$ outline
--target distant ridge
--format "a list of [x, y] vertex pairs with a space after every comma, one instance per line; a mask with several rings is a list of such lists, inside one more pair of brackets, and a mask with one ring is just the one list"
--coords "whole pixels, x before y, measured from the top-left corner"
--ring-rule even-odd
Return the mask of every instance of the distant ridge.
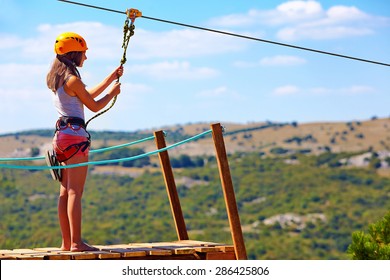
[[[289, 153], [294, 152], [318, 154], [328, 151], [335, 152], [390, 151], [390, 118], [373, 118], [365, 121], [329, 122], [306, 123], [300, 124], [296, 122], [286, 123], [280, 123], [268, 121], [264, 122], [241, 124], [235, 123], [221, 123], [225, 128], [225, 139], [228, 153], [258, 151], [265, 154], [276, 153]], [[167, 142], [173, 143], [210, 129], [210, 123], [193, 123], [181, 125], [179, 124], [155, 129], [132, 131], [91, 131], [94, 148], [99, 147], [113, 145], [120, 143], [128, 142], [152, 135], [153, 131], [162, 130], [167, 131]], [[0, 157], [20, 155], [28, 155], [33, 148], [41, 150], [50, 146], [53, 130], [49, 129], [36, 129], [32, 130], [4, 134], [0, 135]], [[184, 146], [177, 151], [173, 150], [174, 154], [186, 153], [192, 155], [213, 154], [213, 148], [209, 139], [205, 138], [192, 143], [188, 147]], [[149, 143], [147, 148], [154, 149], [154, 143]]]

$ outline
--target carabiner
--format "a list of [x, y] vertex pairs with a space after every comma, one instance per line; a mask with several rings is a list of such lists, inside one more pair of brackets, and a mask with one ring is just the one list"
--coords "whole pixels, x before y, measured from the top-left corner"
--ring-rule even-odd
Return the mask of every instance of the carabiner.
[[131, 9], [127, 9], [126, 12], [127, 16], [131, 21], [133, 24], [134, 22], [137, 17], [142, 17], [142, 12], [136, 9], [132, 8]]

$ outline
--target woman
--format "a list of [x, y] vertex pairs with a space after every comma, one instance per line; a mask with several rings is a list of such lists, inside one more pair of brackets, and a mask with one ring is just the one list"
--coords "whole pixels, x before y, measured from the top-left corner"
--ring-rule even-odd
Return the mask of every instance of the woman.
[[[63, 165], [69, 165], [87, 162], [90, 143], [90, 137], [85, 127], [84, 106], [95, 113], [105, 107], [113, 97], [120, 93], [120, 83], [115, 82], [106, 95], [99, 99], [95, 99], [111, 84], [123, 74], [123, 67], [119, 66], [100, 83], [92, 89], [87, 90], [76, 67], [82, 67], [86, 58], [87, 44], [81, 36], [75, 33], [68, 32], [59, 35], [56, 39], [55, 48], [56, 57], [47, 76], [47, 85], [53, 92], [53, 101], [59, 115], [53, 140], [54, 153], [47, 156], [48, 164], [53, 165], [57, 161]], [[61, 181], [60, 191], [58, 203], [58, 214], [62, 237], [61, 249], [68, 251], [91, 251], [97, 249], [82, 241], [81, 234], [82, 207], [81, 201], [87, 174], [88, 166], [51, 171], [53, 178]]]

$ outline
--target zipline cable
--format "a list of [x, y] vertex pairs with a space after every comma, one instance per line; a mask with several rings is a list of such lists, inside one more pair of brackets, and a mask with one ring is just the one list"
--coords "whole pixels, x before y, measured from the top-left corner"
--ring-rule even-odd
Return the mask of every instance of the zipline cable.
[[[350, 56], [320, 50], [293, 45], [274, 41], [257, 38], [229, 32], [197, 26], [168, 20], [150, 17], [142, 15], [141, 17], [147, 19], [180, 26], [207, 31], [235, 37], [267, 43], [301, 50], [306, 51], [343, 58], [353, 60], [385, 66], [390, 66], [390, 64], [377, 61], [371, 60]], [[126, 12], [115, 10], [97, 6], [66, 0], [59, 0], [57, 1], [73, 4], [102, 10], [115, 13], [126, 14]]]

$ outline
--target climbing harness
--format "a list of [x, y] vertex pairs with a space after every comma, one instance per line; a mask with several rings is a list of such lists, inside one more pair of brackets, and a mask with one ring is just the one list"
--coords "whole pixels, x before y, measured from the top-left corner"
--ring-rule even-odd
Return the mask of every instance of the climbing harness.
[[[45, 158], [47, 165], [51, 167], [56, 167], [61, 165], [61, 163], [66, 161], [78, 153], [80, 149], [84, 152], [88, 148], [90, 147], [91, 139], [90, 135], [85, 128], [88, 126], [89, 122], [105, 113], [113, 107], [117, 99], [117, 96], [115, 96], [111, 104], [108, 108], [94, 116], [85, 123], [83, 119], [71, 117], [60, 117], [56, 124], [56, 128], [55, 133], [70, 126], [74, 129], [73, 125], [79, 126], [79, 128], [83, 127], [88, 134], [87, 141], [82, 142], [73, 144], [69, 146], [62, 151], [58, 152], [52, 150], [46, 151]], [[134, 24], [136, 18], [142, 16], [142, 14], [139, 10], [131, 8], [125, 11], [127, 16], [124, 24], [123, 31], [123, 42], [122, 46], [123, 50], [123, 55], [120, 64], [122, 66], [127, 62], [126, 56], [127, 50], [130, 39], [134, 34], [135, 25]], [[50, 171], [53, 180], [61, 181], [62, 179], [61, 169], [57, 168], [51, 168]], [[120, 79], [120, 76], [117, 77], [117, 83]]]
[[[70, 128], [75, 131], [80, 130], [82, 127], [88, 135], [87, 140], [78, 143], [72, 144], [62, 150], [58, 147], [54, 150], [50, 150], [46, 151], [45, 158], [47, 165], [53, 167], [60, 166], [62, 162], [64, 162], [70, 159], [80, 151], [85, 152], [86, 149], [90, 147], [91, 139], [91, 135], [84, 129], [86, 128], [84, 120], [80, 118], [74, 117], [61, 117], [57, 120], [56, 125], [55, 134], [58, 132], [67, 128]], [[61, 169], [54, 168], [49, 170], [53, 179], [61, 182], [62, 178]]]
[[91, 139], [89, 132], [85, 130], [85, 124], [83, 119], [74, 117], [60, 117], [56, 124], [56, 129], [55, 133], [56, 133], [67, 128], [70, 128], [75, 131], [79, 130], [83, 128], [87, 134], [87, 140], [77, 143], [69, 145], [68, 147], [63, 150], [56, 148], [61, 151], [57, 155], [57, 159], [60, 163], [64, 162], [68, 160], [76, 154], [77, 154], [80, 149], [83, 152], [90, 147]]
[[[126, 63], [127, 59], [126, 58], [127, 49], [130, 39], [134, 34], [135, 25], [134, 24], [136, 18], [142, 16], [142, 12], [136, 9], [131, 8], [133, 9], [127, 9], [126, 12], [127, 17], [124, 24], [123, 31], [123, 40], [122, 47], [124, 51], [123, 50], [123, 55], [120, 64], [122, 66]], [[115, 105], [117, 98], [117, 96], [115, 96], [110, 106], [106, 109], [101, 112], [100, 112], [94, 116], [86, 122], [86, 126], [94, 119], [100, 116], [108, 111]], [[117, 82], [119, 82], [120, 77], [118, 76], [117, 78]]]

